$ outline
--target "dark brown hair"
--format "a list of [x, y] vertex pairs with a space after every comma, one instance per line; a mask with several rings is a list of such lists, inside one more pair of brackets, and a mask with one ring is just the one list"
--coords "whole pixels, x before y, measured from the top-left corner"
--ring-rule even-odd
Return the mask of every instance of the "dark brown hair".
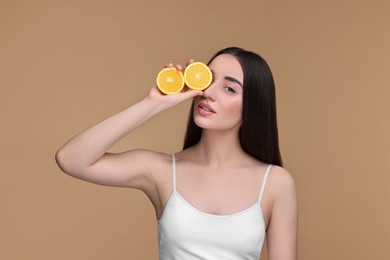
[[[239, 62], [244, 73], [243, 90], [242, 124], [239, 131], [239, 137], [242, 148], [250, 155], [266, 163], [282, 166], [282, 161], [279, 147], [277, 123], [275, 90], [273, 77], [270, 68], [264, 59], [258, 54], [235, 47], [229, 47], [218, 52], [210, 59], [209, 64], [218, 56], [224, 54], [228, 54], [234, 56]], [[189, 117], [184, 143], [183, 150], [199, 143], [203, 129], [195, 124], [193, 114], [193, 107], [192, 105]]]

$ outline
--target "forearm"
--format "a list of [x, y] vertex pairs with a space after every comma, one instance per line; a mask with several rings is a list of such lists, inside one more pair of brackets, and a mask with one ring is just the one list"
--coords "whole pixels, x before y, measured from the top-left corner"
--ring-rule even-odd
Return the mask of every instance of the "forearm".
[[80, 171], [84, 168], [91, 166], [98, 160], [117, 142], [126, 135], [131, 132], [143, 123], [155, 115], [163, 109], [161, 105], [147, 98], [146, 98], [117, 114], [112, 116], [90, 128], [77, 135], [71, 139], [63, 146], [59, 149], [56, 155], [56, 159], [59, 165], [65, 172], [74, 171]]

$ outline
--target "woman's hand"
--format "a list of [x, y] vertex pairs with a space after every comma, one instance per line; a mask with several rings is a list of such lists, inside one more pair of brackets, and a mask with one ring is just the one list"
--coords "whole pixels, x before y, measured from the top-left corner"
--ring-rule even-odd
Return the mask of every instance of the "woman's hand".
[[[154, 102], [156, 105], [161, 106], [161, 109], [166, 109], [174, 106], [186, 100], [194, 97], [203, 95], [203, 91], [189, 89], [186, 85], [182, 91], [174, 94], [164, 94], [160, 91], [156, 85], [154, 85], [150, 90], [146, 98], [150, 101]], [[172, 63], [165, 65], [165, 68], [170, 68], [174, 67], [175, 68], [179, 71], [183, 73], [184, 70], [180, 64], [173, 65]], [[186, 67], [187, 66], [195, 61], [191, 59], [186, 63]]]

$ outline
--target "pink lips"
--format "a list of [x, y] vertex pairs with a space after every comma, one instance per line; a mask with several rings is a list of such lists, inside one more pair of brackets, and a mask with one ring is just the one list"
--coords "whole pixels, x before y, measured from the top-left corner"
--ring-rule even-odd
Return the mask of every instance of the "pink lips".
[[198, 111], [201, 115], [205, 115], [205, 116], [207, 115], [214, 114], [216, 113], [211, 106], [206, 103], [202, 102], [198, 104]]

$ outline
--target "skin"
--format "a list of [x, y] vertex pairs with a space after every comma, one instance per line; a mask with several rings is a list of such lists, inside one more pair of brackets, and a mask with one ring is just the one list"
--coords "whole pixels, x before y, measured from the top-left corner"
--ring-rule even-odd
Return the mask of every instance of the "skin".
[[[103, 185], [135, 188], [143, 191], [151, 201], [156, 211], [156, 219], [160, 218], [172, 191], [172, 163], [170, 155], [147, 150], [136, 149], [114, 154], [107, 152], [115, 143], [146, 121], [160, 112], [176, 105], [187, 99], [195, 97], [194, 120], [203, 130], [200, 143], [176, 154], [177, 162], [177, 191], [196, 208], [204, 212], [221, 215], [235, 213], [250, 207], [257, 201], [266, 165], [244, 152], [239, 143], [238, 133], [241, 122], [243, 84], [243, 73], [240, 65], [234, 56], [225, 54], [217, 57], [210, 65], [214, 75], [212, 84], [204, 91], [187, 90], [173, 95], [163, 95], [154, 85], [145, 98], [137, 103], [75, 136], [59, 149], [56, 155], [57, 163], [65, 173], [82, 180]], [[286, 170], [277, 166], [272, 166], [261, 205], [267, 230], [269, 260], [297, 260], [297, 206], [294, 180]], [[208, 105], [213, 112], [201, 109]], [[182, 70], [181, 65], [176, 65], [177, 69]], [[196, 194], [203, 194], [202, 198]], [[174, 66], [170, 63], [167, 67]]]

